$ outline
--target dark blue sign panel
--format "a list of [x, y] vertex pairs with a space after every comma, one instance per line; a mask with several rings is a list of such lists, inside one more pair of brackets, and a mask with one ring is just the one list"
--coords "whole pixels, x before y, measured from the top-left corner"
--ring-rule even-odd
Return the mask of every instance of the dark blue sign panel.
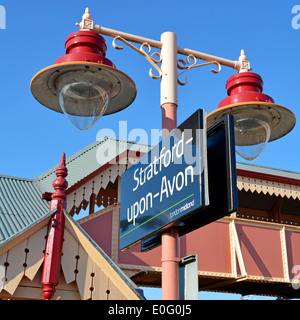
[[171, 133], [123, 174], [121, 178], [120, 236], [120, 250], [128, 248], [166, 228], [176, 224], [188, 215], [203, 208], [209, 204], [208, 193], [206, 149], [206, 118], [205, 111], [199, 110]]
[[[186, 217], [178, 227], [180, 236], [197, 229], [214, 221], [232, 213], [238, 210], [237, 186], [235, 148], [234, 125], [234, 119], [232, 115], [228, 114], [221, 119], [214, 125], [207, 130], [207, 154], [208, 174], [209, 196], [209, 205], [202, 210]], [[141, 251], [147, 251], [161, 244], [161, 234], [157, 234], [141, 242]]]

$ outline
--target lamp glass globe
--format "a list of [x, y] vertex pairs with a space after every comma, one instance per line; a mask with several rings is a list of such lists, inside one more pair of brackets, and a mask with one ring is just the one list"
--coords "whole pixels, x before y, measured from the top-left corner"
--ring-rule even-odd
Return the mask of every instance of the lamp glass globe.
[[240, 118], [235, 120], [235, 134], [236, 152], [243, 158], [247, 160], [252, 160], [256, 158], [263, 151], [267, 144], [270, 138], [271, 129], [269, 124], [267, 120], [266, 121], [261, 119], [255, 118]]
[[86, 82], [72, 82], [63, 86], [59, 94], [59, 102], [62, 110], [66, 116], [74, 126], [81, 130], [85, 130], [89, 128], [95, 124], [101, 117], [104, 113], [107, 107], [109, 100], [109, 93], [103, 88], [99, 85], [94, 84]]

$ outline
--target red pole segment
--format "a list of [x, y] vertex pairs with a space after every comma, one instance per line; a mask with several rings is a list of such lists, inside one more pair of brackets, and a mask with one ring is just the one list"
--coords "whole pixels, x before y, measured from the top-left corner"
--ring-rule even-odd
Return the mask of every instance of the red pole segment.
[[167, 230], [162, 233], [162, 257], [161, 261], [162, 265], [162, 300], [179, 300], [179, 263], [180, 261], [178, 243], [179, 238], [178, 235], [178, 228], [174, 227]]
[[162, 112], [162, 128], [163, 130], [162, 134], [162, 138], [166, 137], [171, 131], [177, 127], [177, 104], [173, 103], [166, 103], [161, 106]]
[[64, 218], [64, 210], [66, 207], [66, 196], [65, 191], [68, 186], [68, 184], [65, 178], [68, 172], [65, 163], [65, 153], [63, 153], [58, 167], [56, 170], [56, 175], [58, 177], [54, 180], [53, 185], [55, 192], [53, 193], [49, 208], [50, 211], [56, 209], [56, 211], [49, 220], [47, 238], [44, 259], [42, 278], [41, 282], [44, 288], [42, 289], [44, 298], [47, 300], [51, 300], [55, 292], [55, 288], [59, 281], [59, 279], [61, 260], [65, 221]]
[[[174, 227], [167, 230], [162, 233], [162, 255], [161, 259], [162, 267], [162, 300], [179, 300], [179, 260], [180, 262], [178, 243], [178, 229]], [[162, 110], [162, 128], [167, 130], [163, 130], [163, 138], [171, 131], [177, 127], [177, 105], [173, 103], [166, 103], [161, 106]]]

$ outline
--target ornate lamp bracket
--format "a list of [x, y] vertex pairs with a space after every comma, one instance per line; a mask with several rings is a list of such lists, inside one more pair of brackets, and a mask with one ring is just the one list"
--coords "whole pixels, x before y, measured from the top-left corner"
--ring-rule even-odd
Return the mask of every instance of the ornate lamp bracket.
[[[155, 52], [150, 55], [152, 48], [149, 44], [149, 43], [145, 42], [141, 44], [140, 48], [138, 48], [133, 45], [122, 37], [120, 36], [116, 36], [113, 40], [112, 44], [115, 49], [120, 50], [121, 50], [125, 48], [116, 44], [116, 40], [118, 40], [122, 42], [146, 58], [149, 63], [155, 68], [158, 73], [158, 75], [154, 75], [152, 71], [152, 67], [151, 69], [150, 67], [149, 74], [152, 79], [157, 79], [161, 78], [162, 72], [158, 65], [161, 61], [161, 55], [159, 52]], [[158, 56], [158, 59], [153, 58]]]
[[[186, 85], [188, 81], [188, 79], [186, 76], [185, 82], [183, 82], [179, 80], [179, 76], [191, 69], [205, 66], [215, 64], [218, 68], [217, 70], [212, 68], [211, 71], [213, 73], [219, 73], [221, 70], [221, 65], [220, 63], [216, 61], [212, 61], [200, 64], [197, 64], [197, 58], [193, 55], [191, 54], [186, 57], [186, 61], [182, 60], [184, 59], [179, 59], [177, 63], [177, 65], [178, 69], [183, 70], [185, 70], [178, 74], [178, 77], [177, 82], [182, 86]], [[189, 60], [191, 59], [192, 61]], [[182, 64], [184, 65], [179, 65]]]
[[[150, 77], [154, 79], [161, 79], [163, 73], [161, 65], [159, 66], [163, 59], [161, 53], [157, 52], [150, 54], [152, 48], [162, 49], [162, 42], [147, 38], [103, 27], [94, 23], [88, 8], [87, 7], [80, 23], [75, 24], [80, 27], [80, 30], [86, 30], [113, 37], [113, 47], [119, 50], [125, 48], [116, 44], [117, 39], [122, 42], [146, 58], [158, 73], [158, 75], [154, 75], [151, 68], [149, 72]], [[234, 61], [219, 57], [193, 50], [176, 46], [177, 53], [186, 56], [186, 60], [180, 59], [177, 62], [177, 68], [183, 71], [178, 74], [177, 78], [187, 71], [191, 69], [208, 65], [215, 64], [218, 68], [210, 70], [214, 73], [218, 73], [221, 69], [221, 64], [237, 70], [239, 72], [246, 72], [252, 70], [243, 49], [238, 61]], [[178, 79], [177, 83], [183, 86], [189, 81], [187, 77], [184, 83]], [[203, 60], [207, 62], [201, 64], [197, 64], [197, 59]], [[131, 42], [141, 44], [140, 48], [135, 47]]]
[[[155, 68], [159, 75], [153, 75], [152, 68], [149, 70], [149, 74], [152, 79], [160, 79], [162, 74], [162, 70], [158, 65], [162, 60], [161, 54], [159, 52], [155, 52], [150, 55], [152, 48], [149, 43], [145, 42], [138, 48], [133, 45], [122, 37], [117, 35], [113, 40], [112, 44], [115, 49], [120, 50], [124, 49], [124, 46], [117, 45], [116, 42], [118, 40], [122, 42], [132, 49], [140, 54], [147, 59], [148, 62]], [[178, 74], [178, 78], [177, 83], [183, 86], [187, 84], [188, 78], [183, 82], [179, 80], [179, 76], [191, 69], [205, 66], [215, 64], [218, 69], [211, 69], [211, 72], [215, 73], [215, 74], [221, 71], [221, 67], [220, 63], [216, 61], [212, 61], [200, 64], [197, 64], [197, 58], [191, 54], [186, 57], [186, 60], [180, 59], [178, 60], [177, 65], [178, 69], [184, 70]], [[158, 56], [158, 59], [153, 58]]]

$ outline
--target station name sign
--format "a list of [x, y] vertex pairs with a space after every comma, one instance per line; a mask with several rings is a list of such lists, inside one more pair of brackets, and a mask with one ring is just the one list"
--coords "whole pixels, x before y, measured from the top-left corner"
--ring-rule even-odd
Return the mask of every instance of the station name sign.
[[206, 116], [204, 110], [199, 110], [154, 147], [137, 162], [124, 172], [121, 178], [120, 236], [120, 250], [126, 249], [173, 225], [177, 224], [188, 215], [209, 204], [208, 195], [206, 144]]

